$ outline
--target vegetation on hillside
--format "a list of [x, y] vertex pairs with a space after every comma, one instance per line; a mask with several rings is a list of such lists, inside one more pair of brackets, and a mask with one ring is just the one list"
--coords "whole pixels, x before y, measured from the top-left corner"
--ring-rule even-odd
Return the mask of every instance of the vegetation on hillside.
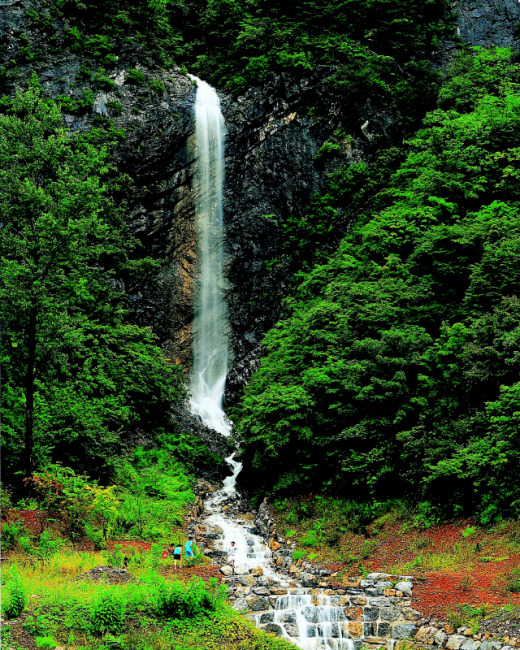
[[[135, 0], [122, 7], [115, 1], [52, 0], [39, 13], [30, 10], [30, 32], [19, 35], [17, 55], [4, 61], [3, 77], [15, 80], [19, 63], [37, 64], [48, 56], [69, 50], [86, 60], [81, 72], [96, 86], [110, 91], [112, 84], [106, 75], [121, 54], [135, 66], [168, 67], [177, 64], [222, 88], [237, 94], [265, 82], [276, 74], [288, 73], [296, 79], [317, 74], [331, 95], [347, 104], [378, 105], [395, 111], [402, 127], [414, 126], [434, 99], [440, 76], [431, 65], [442, 39], [453, 31], [453, 17], [447, 0], [405, 0], [357, 0], [326, 2], [322, 0], [266, 3], [261, 0], [242, 2], [220, 0], [203, 3], [198, 0]], [[78, 110], [68, 99], [68, 107]]]
[[93, 567], [113, 561], [113, 557], [87, 553], [77, 554], [57, 550], [41, 561], [31, 565], [21, 557], [15, 558], [2, 570], [2, 616], [11, 619], [20, 617], [20, 621], [2, 627], [2, 646], [17, 648], [30, 642], [32, 647], [53, 649], [60, 645], [86, 650], [148, 650], [152, 648], [163, 648], [208, 650], [246, 648], [253, 650], [282, 650], [289, 647], [288, 642], [268, 636], [231, 609], [224, 601], [223, 589], [214, 578], [205, 583], [195, 577], [185, 582], [178, 580], [166, 580], [158, 567], [172, 561], [159, 560], [160, 554], [134, 555], [131, 564], [131, 574], [120, 584], [108, 584], [76, 578]]
[[0, 315], [2, 322], [3, 480], [12, 483], [17, 472], [23, 471], [25, 475], [53, 460], [98, 478], [107, 478], [113, 471], [115, 458], [128, 446], [133, 447], [137, 436], [147, 436], [158, 441], [170, 425], [170, 406], [184, 395], [179, 369], [164, 356], [151, 330], [134, 325], [128, 315], [128, 302], [123, 280], [140, 275], [155, 264], [151, 259], [135, 259], [136, 242], [124, 221], [124, 203], [116, 199], [121, 186], [128, 181], [118, 175], [109, 158], [113, 144], [110, 132], [71, 133], [64, 127], [57, 103], [43, 97], [35, 78], [28, 90], [5, 102], [0, 118], [0, 252], [1, 256]]
[[370, 210], [360, 217], [333, 257], [301, 275], [295, 295], [286, 301], [285, 316], [264, 339], [268, 353], [246, 389], [242, 406], [234, 415], [238, 438], [244, 441], [244, 460], [252, 469], [246, 482], [257, 491], [282, 494], [315, 490], [379, 501], [406, 495], [447, 516], [477, 510], [482, 522], [520, 514], [520, 463], [518, 366], [520, 321], [519, 283], [520, 197], [518, 193], [520, 132], [519, 69], [515, 55], [505, 48], [462, 55], [454, 66], [439, 95], [438, 108], [427, 115], [422, 129], [407, 143], [408, 155]]

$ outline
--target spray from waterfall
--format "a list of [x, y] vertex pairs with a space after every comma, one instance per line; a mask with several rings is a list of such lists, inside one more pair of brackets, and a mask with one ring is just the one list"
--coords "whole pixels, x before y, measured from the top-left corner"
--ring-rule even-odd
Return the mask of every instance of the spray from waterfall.
[[222, 407], [229, 356], [227, 309], [224, 294], [225, 290], [222, 194], [224, 175], [224, 152], [225, 126], [218, 95], [214, 89], [205, 82], [191, 76], [197, 84], [195, 107], [197, 156], [198, 162], [195, 177], [196, 199], [196, 223], [199, 254], [195, 300], [195, 317], [193, 325], [193, 365], [190, 390], [191, 394], [190, 406], [192, 413], [199, 415], [207, 426], [227, 436], [231, 432]]

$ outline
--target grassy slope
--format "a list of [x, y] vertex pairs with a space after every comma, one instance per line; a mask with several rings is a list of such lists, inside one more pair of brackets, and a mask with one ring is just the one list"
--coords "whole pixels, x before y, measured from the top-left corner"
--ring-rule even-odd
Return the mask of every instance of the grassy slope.
[[[15, 580], [20, 581], [24, 593], [29, 596], [28, 603], [19, 623], [13, 626], [9, 632], [3, 629], [2, 647], [17, 647], [15, 643], [22, 642], [25, 647], [34, 647], [34, 639], [52, 638], [57, 644], [70, 650], [89, 650], [109, 648], [144, 650], [167, 648], [196, 648], [200, 650], [247, 648], [258, 650], [282, 650], [289, 645], [255, 629], [253, 624], [234, 612], [223, 600], [215, 579], [206, 587], [198, 579], [189, 579], [185, 582], [165, 581], [158, 571], [158, 558], [149, 552], [133, 557], [131, 571], [139, 583], [107, 585], [75, 580], [78, 575], [93, 567], [107, 562], [107, 555], [62, 551], [44, 562], [29, 562], [27, 556], [14, 556], [2, 573], [5, 607]], [[181, 599], [190, 593], [205, 593], [212, 603], [178, 615], [165, 615], [161, 605], [160, 595], [165, 585], [180, 585]], [[120, 608], [124, 608], [120, 626], [115, 625], [108, 631], [93, 631], [100, 614], [100, 599], [107, 597]]]

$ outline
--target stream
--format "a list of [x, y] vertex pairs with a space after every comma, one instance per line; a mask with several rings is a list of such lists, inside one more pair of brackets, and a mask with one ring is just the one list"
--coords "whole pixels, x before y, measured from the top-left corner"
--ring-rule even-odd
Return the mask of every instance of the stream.
[[[233, 454], [227, 460], [233, 473], [224, 480], [222, 489], [213, 493], [205, 502], [203, 516], [196, 527], [196, 542], [221, 569], [234, 608], [252, 619], [259, 628], [284, 638], [304, 650], [360, 650], [363, 641], [392, 649], [393, 640], [386, 641], [391, 621], [397, 621], [397, 608], [393, 606], [395, 599], [383, 597], [392, 585], [383, 574], [373, 574], [359, 585], [346, 589], [319, 582], [317, 576], [296, 571], [298, 578], [291, 574], [291, 550], [285, 549], [283, 560], [278, 553], [276, 562], [251, 513], [243, 510], [244, 506], [236, 488], [236, 481], [242, 467]], [[218, 95], [210, 85], [192, 76], [197, 88], [195, 103], [195, 142], [197, 161], [194, 183], [198, 262], [194, 300], [195, 314], [193, 325], [193, 363], [190, 387], [190, 411], [208, 427], [226, 436], [230, 435], [231, 426], [222, 407], [229, 359], [229, 328], [225, 295], [226, 281], [225, 277], [224, 228], [222, 201], [224, 177], [225, 127]], [[236, 545], [235, 567], [227, 565], [227, 550], [233, 540]], [[400, 626], [408, 635], [405, 622]], [[331, 574], [322, 570], [320, 575]]]

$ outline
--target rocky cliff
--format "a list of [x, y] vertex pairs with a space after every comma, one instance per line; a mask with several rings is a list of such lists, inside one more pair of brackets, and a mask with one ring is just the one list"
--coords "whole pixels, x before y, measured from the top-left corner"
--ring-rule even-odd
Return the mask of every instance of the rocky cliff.
[[[143, 286], [129, 288], [138, 322], [152, 326], [170, 355], [187, 369], [190, 364], [193, 280], [196, 258], [192, 180], [194, 159], [192, 154], [194, 85], [178, 68], [160, 69], [130, 44], [121, 47], [103, 68], [92, 52], [70, 50], [70, 39], [73, 32], [63, 18], [50, 15], [47, 6], [36, 0], [3, 0], [0, 6], [0, 37], [5, 93], [25, 84], [35, 70], [46, 92], [54, 98], [61, 98], [66, 123], [73, 130], [86, 130], [98, 124], [108, 125], [124, 134], [116, 153], [119, 168], [131, 176], [134, 190], [127, 198], [129, 223], [147, 251], [162, 262], [159, 270]], [[225, 214], [227, 237], [230, 317], [234, 364], [229, 377], [228, 401], [234, 400], [258, 363], [262, 336], [277, 321], [286, 281], [282, 267], [273, 262], [280, 258], [280, 225], [289, 217], [301, 217], [312, 195], [323, 190], [327, 168], [316, 166], [315, 154], [340, 125], [351, 137], [347, 159], [358, 160], [368, 155], [370, 138], [391, 139], [394, 119], [391, 109], [371, 98], [360, 98], [352, 107], [340, 103], [321, 82], [328, 71], [319, 69], [302, 79], [280, 76], [236, 99], [223, 96], [223, 109], [227, 123]], [[517, 44], [519, 8], [517, 0], [460, 0], [454, 4], [461, 38], [469, 44]]]

